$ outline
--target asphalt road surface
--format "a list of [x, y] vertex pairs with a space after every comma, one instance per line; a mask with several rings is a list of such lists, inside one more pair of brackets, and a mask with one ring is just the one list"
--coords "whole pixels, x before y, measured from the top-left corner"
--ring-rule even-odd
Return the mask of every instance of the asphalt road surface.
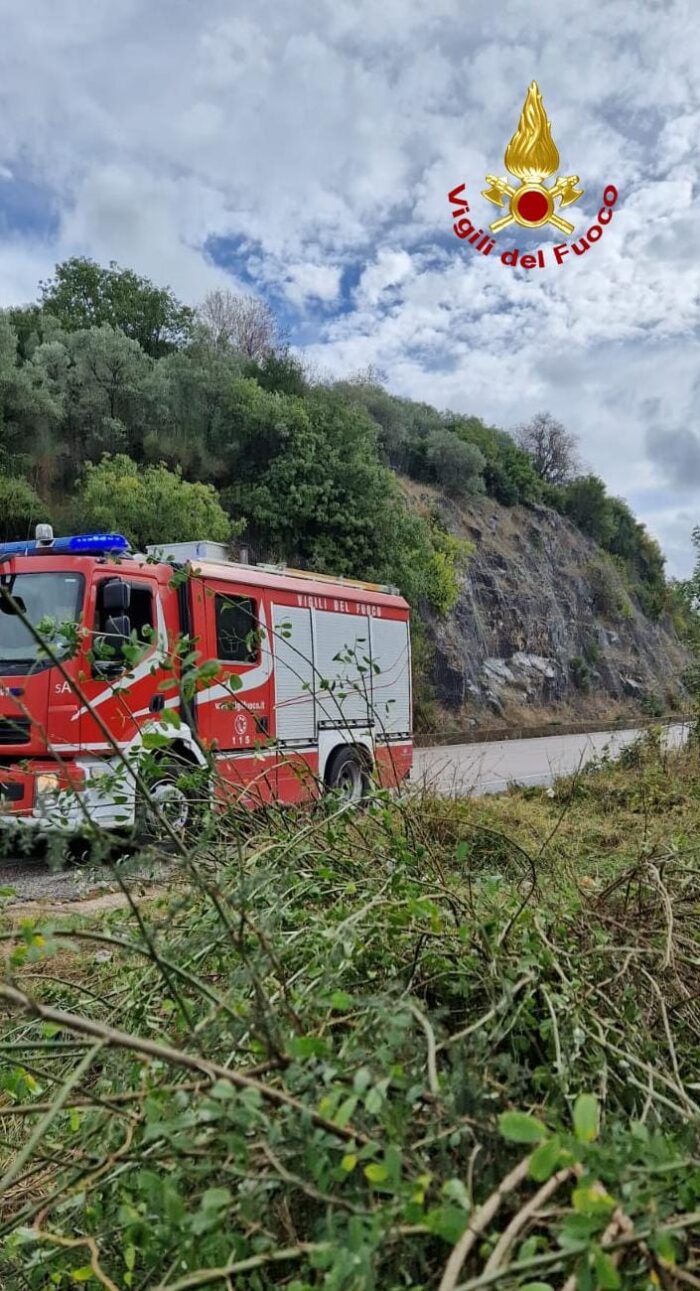
[[[640, 735], [639, 729], [609, 732], [549, 736], [526, 739], [434, 747], [415, 750], [413, 777], [415, 783], [425, 784], [443, 794], [457, 796], [479, 795], [502, 792], [511, 784], [528, 785], [549, 785], [559, 776], [572, 773], [606, 751], [613, 757]], [[681, 724], [668, 726], [665, 737], [669, 747], [678, 747], [684, 742], [687, 728]]]
[[[546, 737], [416, 749], [413, 781], [452, 797], [501, 792], [511, 784], [549, 785], [557, 776], [573, 772], [606, 750], [613, 756], [639, 736], [639, 731], [632, 729], [623, 731]], [[2, 906], [24, 913], [24, 907], [34, 903], [54, 909], [64, 903], [92, 901], [108, 903], [118, 886], [111, 866], [72, 865], [55, 868], [39, 857], [24, 854], [0, 859], [0, 918]], [[144, 887], [166, 883], [173, 862], [166, 859], [143, 862], [140, 858], [125, 859], [118, 863], [131, 885], [142, 880]], [[679, 724], [668, 728], [666, 736], [669, 746], [678, 747], [684, 740], [686, 728]]]

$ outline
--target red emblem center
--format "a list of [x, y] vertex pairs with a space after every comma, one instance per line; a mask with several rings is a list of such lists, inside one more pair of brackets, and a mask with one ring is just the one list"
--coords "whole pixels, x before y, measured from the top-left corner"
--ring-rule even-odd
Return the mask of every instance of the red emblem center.
[[521, 218], [533, 224], [545, 219], [549, 211], [549, 203], [545, 195], [536, 189], [527, 189], [517, 199], [517, 212]]

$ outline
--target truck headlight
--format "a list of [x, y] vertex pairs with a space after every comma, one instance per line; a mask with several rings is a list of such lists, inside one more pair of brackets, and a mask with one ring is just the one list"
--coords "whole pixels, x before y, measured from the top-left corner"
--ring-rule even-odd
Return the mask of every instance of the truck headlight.
[[37, 795], [47, 795], [57, 793], [60, 783], [58, 775], [51, 773], [47, 773], [38, 775], [36, 782], [36, 787]]

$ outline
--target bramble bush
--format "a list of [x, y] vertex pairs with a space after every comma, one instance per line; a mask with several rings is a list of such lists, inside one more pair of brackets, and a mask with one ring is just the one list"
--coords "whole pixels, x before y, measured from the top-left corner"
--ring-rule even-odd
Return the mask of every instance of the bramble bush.
[[698, 749], [670, 756], [658, 740], [642, 744], [630, 769], [603, 766], [556, 785], [481, 803], [419, 798], [398, 803], [379, 792], [359, 817], [329, 802], [312, 812], [241, 818], [232, 810], [173, 863], [164, 895], [142, 893], [124, 856], [116, 869], [133, 905], [95, 922], [34, 917], [3, 932], [2, 1162], [0, 1276], [8, 1289], [87, 1286], [180, 1289], [204, 1286], [343, 1290], [569, 1286], [606, 1289], [690, 1285], [700, 1256], [700, 1106], [697, 1099], [699, 886]]

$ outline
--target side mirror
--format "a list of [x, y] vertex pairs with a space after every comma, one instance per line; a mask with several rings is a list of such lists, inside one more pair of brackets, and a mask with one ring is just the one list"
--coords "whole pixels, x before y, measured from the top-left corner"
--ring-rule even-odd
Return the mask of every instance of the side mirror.
[[103, 612], [107, 615], [125, 615], [130, 606], [131, 586], [118, 578], [104, 583], [101, 591]]
[[125, 642], [129, 640], [131, 629], [130, 617], [126, 614], [110, 616], [106, 619], [104, 632], [99, 635], [96, 642], [98, 654], [107, 648], [110, 652], [109, 657], [105, 658], [95, 658], [93, 664], [93, 675], [105, 678], [117, 676], [124, 670], [123, 649]]

